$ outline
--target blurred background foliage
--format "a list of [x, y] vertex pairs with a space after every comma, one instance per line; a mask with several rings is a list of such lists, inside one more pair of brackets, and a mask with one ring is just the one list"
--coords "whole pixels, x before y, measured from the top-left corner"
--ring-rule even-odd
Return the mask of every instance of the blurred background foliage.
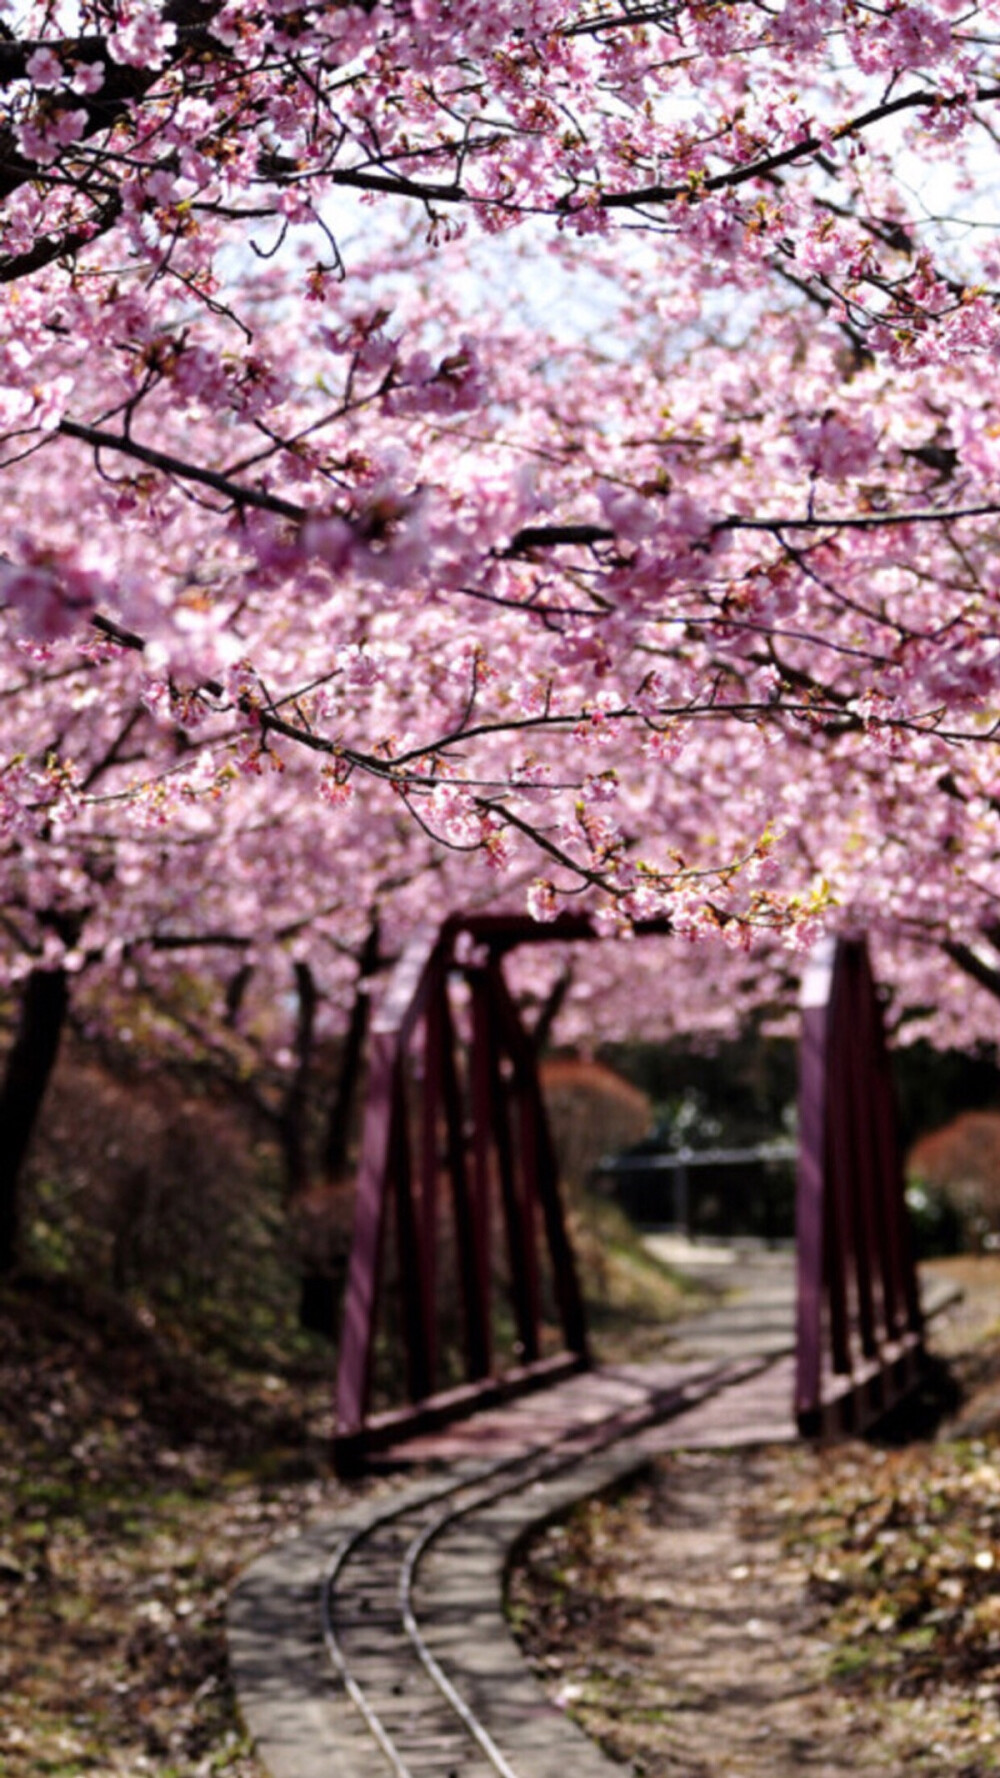
[[[136, 1004], [122, 1041], [69, 1033], [50, 1085], [26, 1173], [24, 1260], [32, 1270], [80, 1275], [186, 1328], [209, 1355], [258, 1366], [272, 1356], [328, 1366], [351, 1234], [353, 1175], [359, 1117], [355, 1104], [344, 1166], [331, 1178], [320, 1157], [342, 1062], [336, 1042], [317, 1044], [295, 1101], [296, 1141], [306, 1157], [306, 1187], [289, 1190], [286, 1115], [290, 1084], [273, 1062], [255, 1072], [251, 1052], [190, 1046], [186, 1059], [163, 1040], [163, 1015]], [[795, 1045], [752, 1028], [736, 1040], [702, 1048], [682, 1041], [607, 1046], [590, 1059], [556, 1052], [543, 1059], [544, 1085], [591, 1301], [658, 1314], [662, 1287], [610, 1193], [592, 1191], [598, 1165], [608, 1154], [746, 1147], [794, 1135]], [[994, 1054], [941, 1053], [919, 1044], [896, 1052], [896, 1072], [912, 1209], [922, 1253], [993, 1248], [1000, 1237], [1000, 1079]]]

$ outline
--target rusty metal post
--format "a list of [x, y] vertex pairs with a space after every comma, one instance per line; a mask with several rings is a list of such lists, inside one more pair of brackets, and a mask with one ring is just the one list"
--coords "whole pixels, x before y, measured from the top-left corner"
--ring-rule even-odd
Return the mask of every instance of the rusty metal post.
[[533, 1363], [540, 1354], [537, 1292], [533, 1263], [533, 1231], [527, 1218], [516, 1167], [512, 1125], [517, 1067], [505, 1043], [506, 1032], [502, 1009], [503, 984], [499, 966], [495, 959], [485, 973], [482, 984], [486, 1013], [491, 1029], [490, 1066], [491, 1103], [494, 1139], [505, 1222], [511, 1299], [516, 1322], [521, 1363]]
[[470, 1382], [487, 1377], [490, 1367], [490, 1346], [487, 1316], [488, 1304], [481, 1299], [476, 1287], [477, 1273], [476, 1242], [468, 1173], [466, 1135], [456, 1053], [456, 1037], [448, 994], [448, 976], [445, 968], [439, 986], [438, 1018], [441, 1035], [441, 1068], [447, 1139], [447, 1159], [458, 1262], [460, 1288], [463, 1300], [466, 1352], [466, 1375]]
[[473, 1169], [473, 1227], [475, 1288], [485, 1352], [487, 1373], [492, 1370], [492, 1206], [490, 1137], [492, 1121], [491, 1067], [490, 1062], [491, 1034], [488, 1003], [481, 971], [469, 972], [472, 1000], [472, 1049], [470, 1067]]
[[401, 1294], [409, 1399], [416, 1403], [431, 1393], [432, 1386], [423, 1285], [422, 1245], [413, 1194], [413, 1175], [406, 1084], [404, 1069], [405, 1054], [401, 1051], [396, 1054], [393, 1080], [392, 1125], [389, 1172], [395, 1202], [399, 1290]]
[[423, 1053], [423, 1073], [420, 1118], [420, 1181], [419, 1246], [423, 1338], [428, 1372], [432, 1388], [437, 1365], [437, 1319], [434, 1311], [437, 1298], [438, 1199], [441, 1164], [441, 1135], [440, 1128], [443, 1094], [443, 1049], [442, 1006], [445, 969], [440, 953], [436, 951], [428, 967]]
[[842, 966], [846, 980], [842, 1016], [844, 1027], [839, 1046], [839, 1065], [845, 1077], [845, 1102], [849, 1109], [851, 1168], [849, 1188], [859, 1338], [862, 1353], [871, 1359], [879, 1350], [874, 1307], [873, 1274], [878, 1255], [874, 1203], [878, 1188], [873, 1137], [872, 1073], [874, 1062], [871, 1035], [874, 993], [864, 945], [854, 942], [842, 946]]
[[337, 1437], [346, 1447], [361, 1433], [368, 1411], [388, 1194], [399, 1149], [397, 1103], [402, 1054], [419, 1013], [421, 985], [437, 936], [429, 929], [418, 930], [395, 970], [382, 1005], [371, 1025], [367, 1092], [355, 1206], [355, 1221], [347, 1278], [337, 1381], [335, 1418]]
[[831, 1351], [835, 1373], [849, 1376], [852, 1368], [852, 1313], [855, 1276], [855, 1242], [851, 1182], [853, 1162], [852, 1143], [852, 1110], [848, 1090], [849, 1083], [843, 1061], [845, 1035], [843, 949], [839, 943], [835, 950], [827, 1024], [826, 1071], [826, 1131], [828, 1220], [829, 1238], [826, 1249], [826, 1271]]

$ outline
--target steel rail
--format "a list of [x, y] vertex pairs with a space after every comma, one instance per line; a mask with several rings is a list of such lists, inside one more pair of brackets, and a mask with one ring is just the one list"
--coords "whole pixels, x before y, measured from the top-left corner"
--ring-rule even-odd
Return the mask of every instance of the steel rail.
[[[348, 1695], [397, 1778], [415, 1778], [402, 1750], [355, 1672], [336, 1625], [336, 1588], [349, 1560], [380, 1531], [411, 1518], [417, 1521], [401, 1562], [396, 1603], [400, 1626], [417, 1661], [450, 1711], [499, 1778], [521, 1778], [432, 1653], [418, 1621], [413, 1599], [418, 1567], [429, 1548], [451, 1525], [543, 1481], [548, 1481], [626, 1440], [770, 1368], [777, 1360], [776, 1354], [747, 1361], [726, 1361], [694, 1373], [689, 1380], [668, 1385], [646, 1400], [597, 1422], [578, 1421], [567, 1429], [553, 1446], [507, 1456], [391, 1506], [345, 1536], [334, 1550], [322, 1580], [322, 1625], [324, 1645]], [[454, 1770], [454, 1759], [447, 1759], [448, 1770]]]
[[398, 1778], [412, 1778], [409, 1769], [397, 1752], [390, 1734], [354, 1676], [334, 1623], [334, 1601], [336, 1584], [348, 1560], [374, 1532], [474, 1485], [477, 1480], [493, 1478], [499, 1468], [525, 1460], [522, 1453], [518, 1458], [484, 1466], [481, 1472], [471, 1475], [466, 1474], [415, 1500], [409, 1499], [388, 1509], [373, 1520], [345, 1535], [335, 1549], [323, 1577], [321, 1610], [323, 1638], [327, 1652], [343, 1683], [346, 1691]]

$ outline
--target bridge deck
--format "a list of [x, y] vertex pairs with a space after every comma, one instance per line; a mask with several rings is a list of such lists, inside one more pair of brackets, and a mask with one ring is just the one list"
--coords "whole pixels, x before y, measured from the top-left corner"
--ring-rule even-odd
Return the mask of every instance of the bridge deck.
[[595, 1424], [618, 1415], [653, 1410], [659, 1397], [676, 1388], [690, 1390], [691, 1404], [642, 1433], [650, 1453], [705, 1444], [726, 1445], [783, 1442], [797, 1437], [792, 1408], [793, 1364], [790, 1352], [763, 1368], [753, 1362], [692, 1360], [685, 1362], [601, 1366], [567, 1379], [563, 1383], [482, 1412], [440, 1430], [399, 1442], [386, 1450], [379, 1466], [397, 1468], [499, 1459], [546, 1446], [580, 1423]]
[[[537, 1447], [562, 1435], [569, 1425], [639, 1410], [672, 1389], [710, 1377], [714, 1366], [747, 1367], [747, 1376], [730, 1376], [724, 1388], [686, 1406], [646, 1434], [657, 1451], [703, 1446], [726, 1447], [783, 1442], [796, 1436], [793, 1405], [795, 1286], [792, 1250], [737, 1250], [689, 1245], [683, 1254], [675, 1242], [671, 1262], [722, 1288], [717, 1304], [671, 1328], [671, 1359], [652, 1364], [606, 1365], [568, 1377], [557, 1385], [478, 1412], [438, 1430], [399, 1440], [384, 1451], [379, 1466], [392, 1468], [494, 1458]], [[945, 1279], [924, 1274], [920, 1282], [924, 1318], [931, 1322], [956, 1300], [957, 1288]], [[824, 1396], [832, 1401], [844, 1385], [831, 1374], [825, 1378]], [[648, 1238], [655, 1251], [658, 1236]]]

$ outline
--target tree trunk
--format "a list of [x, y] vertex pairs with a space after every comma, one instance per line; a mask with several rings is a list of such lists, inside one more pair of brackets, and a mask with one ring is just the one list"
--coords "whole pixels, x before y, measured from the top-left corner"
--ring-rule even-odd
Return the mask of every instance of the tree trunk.
[[253, 964], [243, 964], [227, 984], [225, 995], [225, 1025], [230, 1029], [236, 1029], [246, 992], [254, 973]]
[[541, 1009], [530, 1035], [531, 1042], [537, 1056], [541, 1055], [549, 1040], [553, 1027], [573, 984], [574, 972], [572, 962], [568, 962], [553, 985]]
[[355, 996], [345, 1037], [335, 1095], [329, 1116], [323, 1150], [323, 1168], [328, 1179], [334, 1180], [343, 1175], [347, 1167], [351, 1122], [360, 1076], [371, 1001], [371, 980], [380, 967], [380, 924], [377, 918], [373, 921], [360, 955]]
[[308, 1092], [312, 1063], [317, 997], [315, 982], [308, 964], [298, 961], [294, 967], [298, 1006], [295, 1046], [295, 1065], [279, 1118], [279, 1131], [285, 1166], [287, 1199], [290, 1203], [307, 1191], [310, 1177], [306, 1124]]
[[69, 1003], [68, 979], [64, 968], [36, 969], [28, 976], [21, 1005], [18, 1028], [8, 1056], [0, 1093], [0, 1274], [13, 1270], [18, 1254], [21, 1174], [45, 1091], [55, 1064]]

